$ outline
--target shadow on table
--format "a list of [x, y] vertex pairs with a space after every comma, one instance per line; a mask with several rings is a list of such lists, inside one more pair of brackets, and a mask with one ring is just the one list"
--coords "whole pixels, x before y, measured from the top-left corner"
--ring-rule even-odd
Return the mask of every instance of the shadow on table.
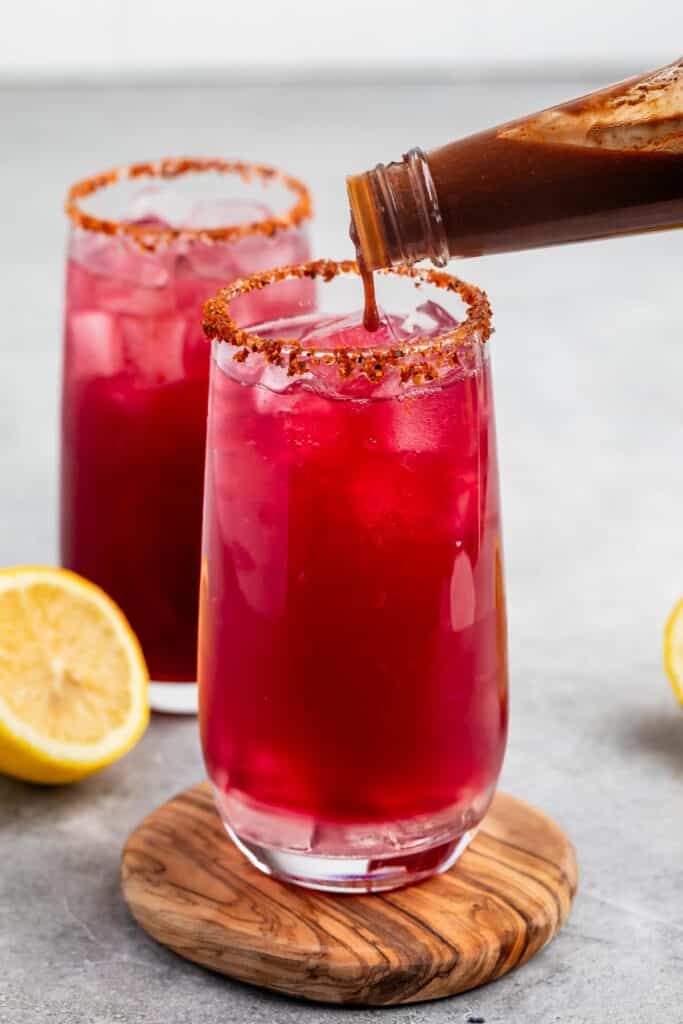
[[49, 785], [27, 782], [0, 775], [0, 824], [37, 819], [42, 815], [48, 813], [52, 816], [81, 807], [92, 806], [99, 797], [111, 789], [109, 781], [93, 777], [76, 784]]
[[622, 725], [621, 738], [629, 750], [635, 750], [664, 760], [678, 769], [683, 768], [683, 714], [672, 708], [671, 712], [655, 711], [643, 714]]
[[[81, 806], [95, 810], [108, 797], [123, 801], [147, 791], [150, 800], [155, 799], [155, 791], [169, 776], [168, 766], [163, 761], [164, 754], [174, 743], [175, 761], [179, 759], [178, 750], [184, 752], [179, 763], [184, 764], [189, 761], [192, 771], [192, 781], [199, 781], [205, 776], [199, 746], [197, 718], [193, 716], [154, 715], [147, 732], [135, 747], [119, 760], [81, 781], [54, 785], [25, 782], [0, 773], [0, 822], [7, 819], [7, 815], [30, 817], [48, 808], [52, 811], [73, 809]], [[167, 792], [163, 786], [161, 796], [168, 798], [175, 790]], [[183, 788], [181, 779], [176, 788]]]

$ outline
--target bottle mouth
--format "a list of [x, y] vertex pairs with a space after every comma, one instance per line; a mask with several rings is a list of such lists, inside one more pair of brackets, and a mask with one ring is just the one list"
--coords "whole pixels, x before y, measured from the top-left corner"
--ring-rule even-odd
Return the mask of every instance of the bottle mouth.
[[411, 264], [428, 256], [436, 267], [445, 267], [449, 259], [449, 249], [435, 185], [426, 156], [420, 148], [413, 148], [404, 155], [402, 161], [377, 165], [373, 170], [347, 178], [347, 189], [352, 220], [351, 237], [368, 270], [376, 270], [398, 264]]
[[346, 183], [351, 218], [350, 237], [358, 256], [370, 272], [392, 265], [391, 241], [386, 236], [379, 210], [376, 190], [373, 186], [373, 175], [384, 165], [379, 165], [374, 171], [348, 177]]
[[[111, 236], [125, 236], [143, 250], [152, 251], [166, 247], [176, 241], [211, 243], [233, 243], [251, 235], [273, 236], [278, 232], [296, 227], [312, 217], [312, 204], [310, 192], [304, 183], [276, 168], [254, 163], [213, 158], [170, 158], [117, 167], [78, 181], [68, 191], [64, 208], [73, 225], [78, 228]], [[167, 180], [190, 174], [200, 174], [210, 172], [225, 175], [237, 175], [246, 183], [257, 179], [265, 185], [277, 182], [295, 196], [294, 202], [285, 212], [250, 222], [207, 228], [188, 228], [180, 226], [145, 224], [99, 217], [84, 210], [80, 204], [82, 200], [104, 189], [123, 181], [147, 178]]]
[[450, 274], [434, 270], [416, 268], [405, 264], [377, 271], [381, 275], [411, 279], [418, 289], [426, 285], [458, 295], [466, 310], [466, 317], [444, 332], [426, 337], [418, 334], [391, 347], [355, 346], [324, 350], [308, 346], [296, 338], [274, 336], [271, 324], [267, 333], [259, 334], [259, 327], [240, 327], [231, 313], [231, 304], [245, 295], [285, 281], [308, 279], [329, 283], [339, 276], [360, 274], [356, 261], [317, 260], [295, 266], [282, 266], [234, 281], [204, 305], [203, 329], [207, 339], [233, 346], [236, 350], [233, 358], [240, 363], [255, 355], [261, 355], [268, 363], [285, 368], [289, 377], [303, 375], [317, 365], [336, 366], [340, 377], [362, 376], [378, 382], [388, 371], [397, 370], [402, 383], [420, 384], [436, 380], [458, 367], [486, 342], [492, 333], [490, 304], [484, 291]]

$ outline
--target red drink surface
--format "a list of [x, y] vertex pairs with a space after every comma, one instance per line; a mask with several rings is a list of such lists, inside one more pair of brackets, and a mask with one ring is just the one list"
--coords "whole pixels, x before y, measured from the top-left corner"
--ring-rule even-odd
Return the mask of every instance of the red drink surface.
[[[393, 382], [374, 393], [366, 380], [362, 398], [353, 398], [355, 384], [330, 394], [331, 378], [289, 381], [275, 370], [234, 364], [229, 346], [216, 345], [210, 402], [200, 622], [200, 716], [205, 761], [218, 793], [245, 806], [333, 823], [382, 823], [453, 811], [465, 821], [471, 808], [485, 809], [501, 767], [507, 724], [506, 643], [496, 445], [488, 360], [482, 355], [474, 373], [453, 373], [438, 386], [416, 387], [400, 398]], [[321, 347], [386, 343], [386, 319], [379, 332], [367, 335], [360, 323], [340, 331], [322, 325], [317, 334]]]
[[[278, 262], [299, 261], [309, 252], [305, 233], [291, 230], [270, 240], [258, 235], [232, 245], [201, 245], [144, 254], [125, 240], [76, 231], [71, 240], [67, 282], [62, 428], [61, 542], [63, 564], [101, 585], [123, 608], [141, 642], [153, 680], [184, 681], [195, 680], [201, 520], [209, 365], [209, 348], [201, 329], [202, 303], [233, 278]], [[255, 296], [242, 311], [246, 322], [288, 314], [312, 301], [311, 282], [294, 282], [288, 293], [281, 293], [274, 308], [271, 296]], [[253, 208], [244, 208], [247, 219], [256, 218]]]

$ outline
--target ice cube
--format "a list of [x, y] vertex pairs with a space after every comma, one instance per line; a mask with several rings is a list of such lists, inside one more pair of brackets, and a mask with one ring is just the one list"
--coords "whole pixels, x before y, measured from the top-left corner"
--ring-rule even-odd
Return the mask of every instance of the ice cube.
[[113, 313], [148, 314], [163, 311], [169, 304], [167, 286], [170, 280], [169, 267], [170, 253], [144, 253], [123, 237], [111, 237], [89, 232], [79, 232], [72, 242], [70, 253], [68, 308], [99, 310]]
[[252, 201], [202, 198], [194, 202], [183, 225], [195, 229], [205, 228], [207, 229], [246, 224], [269, 219], [272, 215], [268, 206], [262, 203]]
[[107, 313], [97, 311], [71, 312], [68, 316], [66, 326], [66, 371], [70, 379], [111, 376], [118, 372], [121, 362], [120, 342], [115, 318]]
[[[247, 277], [256, 272], [278, 266], [305, 262], [310, 256], [308, 237], [305, 228], [293, 228], [279, 231], [270, 237], [256, 231], [233, 243], [209, 245], [195, 244], [190, 247], [187, 255], [198, 273], [204, 276], [221, 279], [224, 284], [238, 277]], [[275, 289], [283, 289], [285, 284], [264, 289], [264, 300], [269, 303]], [[261, 220], [271, 215], [268, 209], [254, 206], [253, 210], [262, 212], [254, 219]], [[306, 289], [311, 290], [311, 282], [305, 281]], [[255, 218], [244, 217], [245, 222]], [[232, 223], [242, 222], [233, 219]]]
[[188, 245], [184, 254], [179, 262], [178, 274], [184, 273], [194, 279], [208, 282], [209, 291], [213, 292], [226, 285], [240, 275], [234, 257], [234, 244], [221, 242], [209, 243], [198, 241], [192, 241]]
[[[246, 270], [244, 265], [249, 263], [249, 258], [244, 259], [240, 254], [249, 254], [254, 249], [261, 251], [268, 240], [263, 234], [255, 233], [239, 241], [226, 243], [222, 242], [208, 243], [197, 241], [190, 243], [187, 249], [187, 260], [193, 273], [216, 282], [217, 287], [223, 286], [237, 277], [248, 275], [252, 270]], [[270, 210], [263, 204], [224, 200], [213, 200], [205, 199], [195, 202], [187, 226], [191, 228], [213, 228], [248, 223], [268, 219], [271, 215]], [[263, 267], [254, 265], [253, 269], [263, 269], [274, 264], [266, 264]]]
[[356, 311], [346, 316], [321, 316], [319, 320], [313, 322], [310, 328], [302, 335], [301, 340], [306, 346], [321, 351], [331, 351], [342, 348], [366, 349], [371, 350], [392, 347], [400, 341], [393, 320], [383, 310], [379, 310], [380, 322], [378, 329], [373, 332], [367, 331], [363, 325], [363, 311]]
[[392, 411], [393, 429], [393, 446], [398, 452], [417, 453], [438, 451], [451, 431], [451, 409], [443, 400], [439, 401], [435, 393], [438, 385], [428, 387], [423, 386], [414, 392], [404, 396], [394, 406]]
[[128, 222], [148, 224], [158, 226], [180, 227], [187, 224], [191, 216], [192, 208], [192, 198], [172, 189], [167, 185], [149, 185], [137, 192], [126, 207], [124, 215]]
[[[211, 294], [238, 278], [248, 277], [255, 272], [279, 265], [300, 263], [309, 257], [308, 238], [303, 228], [281, 231], [271, 237], [255, 232], [238, 241], [230, 243], [213, 243], [193, 242], [188, 245], [184, 256], [179, 260], [176, 273], [178, 283], [184, 278], [204, 281]], [[240, 326], [247, 326], [296, 315], [315, 308], [315, 283], [309, 279], [291, 279], [250, 293], [234, 301], [230, 311]], [[264, 219], [270, 215], [269, 209], [261, 204], [229, 203], [207, 205], [207, 212], [221, 223], [238, 223]], [[223, 211], [224, 216], [218, 217], [217, 212]]]
[[[253, 319], [237, 321], [241, 323], [261, 323], [298, 317], [313, 310], [316, 304], [316, 289], [315, 282], [309, 279], [292, 278], [272, 285], [259, 291], [250, 292], [251, 306], [248, 313]], [[285, 326], [284, 333], [289, 337], [289, 331]]]
[[395, 324], [395, 328], [404, 341], [414, 337], [434, 337], [451, 331], [458, 327], [459, 323], [449, 312], [436, 302], [429, 300], [420, 305], [410, 314], [402, 318]]
[[286, 508], [289, 482], [286, 470], [265, 451], [259, 450], [256, 440], [240, 439], [240, 443], [231, 442], [228, 431], [218, 434], [215, 422], [212, 437], [221, 436], [221, 447], [211, 446], [208, 453], [208, 472], [213, 483], [214, 499], [223, 540], [230, 551], [231, 563], [244, 601], [255, 613], [269, 617], [281, 615], [286, 597], [288, 542], [288, 519], [273, 513], [279, 508]]
[[186, 318], [174, 313], [150, 318], [123, 315], [119, 317], [119, 327], [124, 368], [141, 386], [155, 385], [181, 379], [184, 375], [184, 343], [187, 326]]
[[311, 256], [306, 228], [291, 228], [277, 231], [272, 237], [256, 233], [247, 236], [235, 244], [235, 258], [239, 271], [239, 276], [247, 276], [257, 271], [284, 265], [295, 265], [305, 261]]
[[148, 252], [142, 250], [124, 235], [110, 236], [98, 232], [78, 231], [73, 234], [69, 256], [92, 274], [118, 282], [122, 282], [143, 288], [158, 289], [163, 288], [169, 281], [172, 258], [167, 251]]

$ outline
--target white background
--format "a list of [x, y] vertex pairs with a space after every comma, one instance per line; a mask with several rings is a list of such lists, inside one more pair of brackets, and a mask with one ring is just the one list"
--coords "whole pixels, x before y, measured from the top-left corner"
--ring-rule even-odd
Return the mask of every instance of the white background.
[[300, 0], [291, 4], [283, 0], [19, 0], [7, 3], [0, 40], [0, 79], [106, 77], [131, 76], [260, 74], [286, 71], [292, 74], [370, 74], [388, 70], [411, 74], [448, 69], [460, 76], [478, 72], [502, 76], [535, 70], [555, 73], [599, 66], [629, 71], [668, 62], [683, 52], [683, 5], [677, 0], [646, 3], [629, 0], [460, 0], [424, 2], [414, 0]]

